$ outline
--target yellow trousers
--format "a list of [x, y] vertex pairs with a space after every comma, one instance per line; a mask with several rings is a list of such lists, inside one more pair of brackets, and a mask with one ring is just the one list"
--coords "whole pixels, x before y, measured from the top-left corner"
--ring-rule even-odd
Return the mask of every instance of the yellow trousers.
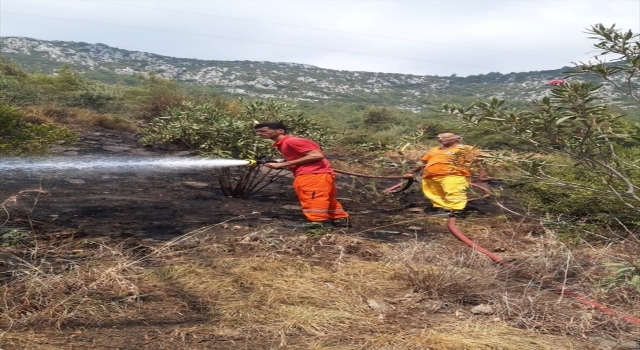
[[303, 213], [308, 221], [322, 221], [339, 219], [349, 217], [341, 205], [336, 199], [337, 193], [337, 189], [335, 183], [335, 173], [322, 173], [320, 174], [306, 174], [296, 176], [293, 183], [294, 188], [300, 202]]
[[467, 203], [467, 190], [470, 185], [470, 177], [456, 175], [455, 176], [451, 176], [432, 178], [422, 178], [422, 189], [423, 193], [428, 200], [430, 200], [434, 208], [441, 208], [453, 210], [460, 210], [464, 209]]

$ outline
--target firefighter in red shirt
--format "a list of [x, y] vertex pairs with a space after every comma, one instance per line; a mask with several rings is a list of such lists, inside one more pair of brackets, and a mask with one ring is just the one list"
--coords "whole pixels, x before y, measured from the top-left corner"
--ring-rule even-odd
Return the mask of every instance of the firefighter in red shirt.
[[292, 227], [305, 228], [350, 227], [348, 214], [337, 200], [337, 188], [335, 184], [335, 173], [318, 144], [308, 139], [287, 135], [286, 127], [280, 122], [257, 123], [254, 127], [257, 136], [266, 139], [270, 139], [274, 141], [273, 147], [277, 148], [287, 161], [278, 163], [266, 163], [264, 166], [274, 169], [290, 168], [294, 175], [293, 185], [307, 221]]

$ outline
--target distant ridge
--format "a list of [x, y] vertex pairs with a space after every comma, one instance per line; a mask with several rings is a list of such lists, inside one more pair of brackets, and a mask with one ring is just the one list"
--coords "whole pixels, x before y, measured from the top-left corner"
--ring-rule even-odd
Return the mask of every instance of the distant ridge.
[[[119, 49], [102, 44], [62, 41], [48, 41], [22, 37], [0, 37], [0, 55], [20, 64], [22, 68], [28, 71], [52, 74], [64, 63], [92, 78], [109, 83], [114, 81], [114, 76], [153, 72], [162, 77], [192, 83], [212, 86], [225, 95], [283, 99], [297, 101], [321, 101], [364, 102], [374, 105], [386, 105], [418, 112], [423, 110], [435, 100], [447, 98], [486, 98], [492, 96], [518, 101], [526, 101], [539, 98], [548, 92], [547, 81], [563, 77], [566, 67], [555, 70], [503, 74], [493, 73], [464, 77], [419, 76], [419, 75], [332, 70], [303, 64], [271, 62], [205, 60], [177, 58], [149, 53]], [[608, 98], [612, 100], [624, 98], [610, 89]]]

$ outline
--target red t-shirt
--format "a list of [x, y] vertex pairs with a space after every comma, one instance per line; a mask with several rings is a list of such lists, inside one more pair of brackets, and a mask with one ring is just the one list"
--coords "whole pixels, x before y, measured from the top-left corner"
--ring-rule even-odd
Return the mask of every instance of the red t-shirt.
[[[320, 146], [316, 143], [308, 139], [295, 137], [286, 134], [283, 138], [273, 144], [273, 147], [277, 148], [283, 155], [287, 161], [292, 161], [303, 157], [305, 152], [308, 152], [314, 150], [321, 150]], [[334, 171], [329, 163], [325, 158], [311, 163], [290, 166], [290, 169], [295, 176], [304, 174], [333, 173]]]

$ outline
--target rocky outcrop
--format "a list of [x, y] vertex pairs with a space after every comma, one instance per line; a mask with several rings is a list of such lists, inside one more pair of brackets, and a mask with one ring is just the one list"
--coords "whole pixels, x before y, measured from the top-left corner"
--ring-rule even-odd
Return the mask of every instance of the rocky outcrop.
[[[386, 105], [418, 112], [425, 109], [426, 100], [453, 96], [477, 98], [497, 97], [512, 100], [528, 101], [543, 96], [549, 90], [545, 85], [547, 81], [563, 77], [562, 70], [504, 74], [496, 73], [465, 77], [419, 76], [415, 75], [331, 70], [303, 64], [278, 62], [220, 61], [175, 58], [148, 53], [118, 49], [102, 44], [56, 41], [48, 41], [19, 37], [2, 37], [0, 41], [0, 54], [21, 64], [27, 70], [37, 69], [46, 74], [55, 74], [55, 70], [64, 63], [81, 72], [102, 70], [116, 74], [133, 74], [153, 72], [160, 77], [182, 81], [214, 86], [229, 95], [284, 99], [302, 101], [321, 101], [326, 100]], [[624, 103], [624, 95], [613, 89], [604, 89], [607, 99]]]

